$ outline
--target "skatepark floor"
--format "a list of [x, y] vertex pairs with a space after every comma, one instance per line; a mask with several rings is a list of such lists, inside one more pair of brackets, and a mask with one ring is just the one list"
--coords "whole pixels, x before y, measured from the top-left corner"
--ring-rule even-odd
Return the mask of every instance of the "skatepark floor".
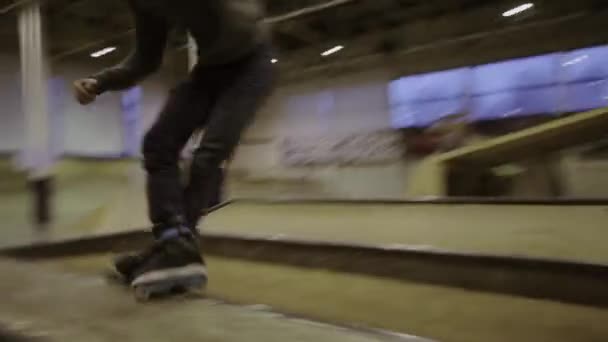
[[[67, 160], [57, 165], [54, 185], [55, 193], [53, 207], [53, 224], [49, 228], [48, 235], [40, 235], [35, 232], [30, 218], [31, 204], [31, 197], [28, 192], [24, 175], [12, 171], [7, 160], [0, 159], [0, 216], [2, 220], [3, 237], [0, 246], [23, 244], [42, 238], [62, 239], [106, 231], [130, 229], [143, 226], [146, 213], [142, 187], [132, 175], [139, 172], [139, 165], [131, 161], [96, 162]], [[139, 215], [129, 215], [128, 210]]]
[[[560, 303], [476, 292], [347, 274], [209, 257], [211, 280], [209, 292], [213, 296], [245, 304], [267, 304], [280, 311], [297, 313], [328, 321], [349, 322], [446, 341], [464, 342], [541, 341], [604, 341], [608, 333], [608, 311], [599, 309]], [[378, 205], [300, 204], [294, 205], [242, 202], [227, 207], [209, 217], [203, 228], [206, 232], [270, 236], [283, 235], [291, 238], [373, 244], [403, 244], [425, 248], [431, 247], [458, 251], [554, 258], [604, 263], [608, 262], [608, 251], [605, 247], [607, 212], [605, 207], [434, 205]], [[141, 228], [146, 226], [145, 202], [140, 167], [136, 162], [93, 162], [67, 161], [60, 164], [57, 180], [56, 220], [50, 236], [55, 239]], [[2, 220], [2, 246], [32, 242], [31, 224], [27, 221], [29, 199], [22, 176], [2, 169], [0, 164], [0, 216]], [[47, 265], [97, 279], [106, 267], [108, 256], [49, 261]], [[126, 316], [134, 326], [145, 326], [145, 320]], [[54, 315], [56, 306], [41, 311], [41, 315]], [[231, 341], [214, 334], [208, 341]], [[210, 322], [216, 313], [211, 310], [204, 318]], [[162, 322], [167, 326], [177, 315]]]
[[[608, 333], [608, 310], [539, 300], [533, 300], [510, 296], [480, 293], [445, 287], [424, 285], [357, 275], [273, 265], [220, 258], [207, 258], [211, 277], [208, 292], [210, 296], [248, 305], [264, 304], [282, 312], [290, 312], [326, 321], [356, 324], [410, 334], [447, 342], [518, 342], [560, 341], [595, 342], [604, 341]], [[42, 263], [75, 274], [97, 277], [108, 267], [109, 255], [54, 260]]]
[[[202, 227], [204, 231], [215, 233], [258, 235], [282, 235], [293, 238], [371, 244], [401, 244], [423, 248], [436, 248], [461, 252], [553, 258], [608, 264], [608, 252], [604, 242], [608, 237], [605, 224], [608, 220], [608, 207], [598, 206], [445, 205], [397, 205], [285, 204], [267, 204], [244, 202], [231, 205], [210, 216]], [[65, 160], [57, 166], [55, 221], [50, 230], [50, 240], [116, 232], [147, 227], [143, 174], [139, 163], [134, 161], [89, 161]], [[30, 243], [36, 237], [28, 220], [29, 199], [22, 176], [9, 171], [7, 165], [0, 162], [0, 212], [3, 234], [0, 246]]]

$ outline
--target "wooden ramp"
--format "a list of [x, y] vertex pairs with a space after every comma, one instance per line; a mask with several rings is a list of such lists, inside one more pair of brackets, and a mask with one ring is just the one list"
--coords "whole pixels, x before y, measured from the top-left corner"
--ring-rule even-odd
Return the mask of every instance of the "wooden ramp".
[[415, 171], [408, 192], [408, 197], [439, 197], [446, 196], [448, 187], [447, 180], [451, 170], [459, 168], [487, 168], [540, 156], [569, 147], [599, 140], [608, 134], [608, 108], [604, 108], [570, 116], [476, 144], [427, 158]]
[[418, 338], [373, 331], [363, 331], [293, 318], [252, 307], [235, 306], [203, 298], [176, 298], [142, 304], [135, 301], [130, 291], [107, 282], [103, 276], [89, 277], [61, 272], [50, 267], [4, 260], [0, 262], [0, 290], [3, 294], [0, 310], [0, 340], [15, 341], [27, 340], [56, 341], [204, 341], [229, 342], [246, 341], [283, 342], [287, 341], [340, 342], [397, 341], [422, 341]]

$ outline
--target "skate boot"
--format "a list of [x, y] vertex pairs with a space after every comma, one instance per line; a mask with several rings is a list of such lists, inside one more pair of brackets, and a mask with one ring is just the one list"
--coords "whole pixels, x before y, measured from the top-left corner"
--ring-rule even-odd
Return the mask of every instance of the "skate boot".
[[133, 274], [137, 268], [145, 259], [145, 251], [140, 253], [129, 253], [120, 255], [114, 258], [113, 262], [116, 273], [117, 271], [116, 277], [121, 283], [130, 284], [133, 279]]
[[[144, 260], [146, 260], [147, 256], [153, 252], [153, 248], [149, 248], [139, 252], [135, 252], [127, 253], [116, 256], [113, 260], [114, 269], [117, 273], [116, 275], [119, 281], [123, 283], [130, 284], [133, 280], [133, 275], [137, 268], [141, 265]], [[196, 239], [200, 239], [200, 234], [197, 230], [193, 229]]]
[[127, 273], [135, 292], [136, 298], [140, 300], [146, 300], [152, 297], [184, 292], [193, 289], [203, 289], [207, 282], [207, 273], [204, 261], [200, 253], [198, 241], [192, 231], [186, 228], [174, 228], [162, 231], [153, 246], [138, 256], [133, 256], [123, 259], [119, 266]]

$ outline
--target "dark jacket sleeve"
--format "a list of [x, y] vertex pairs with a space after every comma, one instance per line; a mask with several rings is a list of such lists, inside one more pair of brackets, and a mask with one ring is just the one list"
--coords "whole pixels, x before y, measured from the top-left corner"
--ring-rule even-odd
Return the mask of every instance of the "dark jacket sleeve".
[[164, 18], [148, 12], [138, 7], [134, 1], [129, 1], [130, 6], [134, 15], [135, 25], [135, 37], [136, 41], [134, 50], [126, 60], [117, 66], [104, 70], [92, 76], [90, 76], [98, 81], [98, 93], [102, 93], [109, 90], [115, 91], [127, 89], [135, 85], [149, 75], [159, 69], [162, 63], [163, 55], [167, 40], [169, 29], [168, 21]]

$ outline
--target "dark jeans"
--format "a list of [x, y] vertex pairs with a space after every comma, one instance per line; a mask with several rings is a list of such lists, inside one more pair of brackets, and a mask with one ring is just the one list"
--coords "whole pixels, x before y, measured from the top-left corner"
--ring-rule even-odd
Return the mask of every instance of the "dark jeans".
[[209, 202], [207, 204], [207, 208], [209, 209], [220, 204], [224, 201], [225, 189], [225, 179], [226, 177], [224, 168], [217, 168], [215, 183], [212, 191], [210, 191], [211, 193]]
[[[143, 144], [144, 166], [148, 174], [147, 191], [150, 218], [156, 231], [177, 225], [186, 225], [193, 230], [211, 201], [219, 181], [219, 166], [232, 154], [238, 143], [243, 132], [272, 91], [274, 85], [276, 71], [271, 62], [272, 54], [269, 46], [260, 46], [257, 50], [247, 57], [230, 64], [209, 66], [197, 65], [191, 73], [188, 79], [171, 91], [169, 98], [155, 123], [145, 136]], [[193, 155], [188, 183], [184, 186], [180, 181], [179, 156], [184, 146], [195, 131], [200, 128], [204, 128], [204, 135]]]

